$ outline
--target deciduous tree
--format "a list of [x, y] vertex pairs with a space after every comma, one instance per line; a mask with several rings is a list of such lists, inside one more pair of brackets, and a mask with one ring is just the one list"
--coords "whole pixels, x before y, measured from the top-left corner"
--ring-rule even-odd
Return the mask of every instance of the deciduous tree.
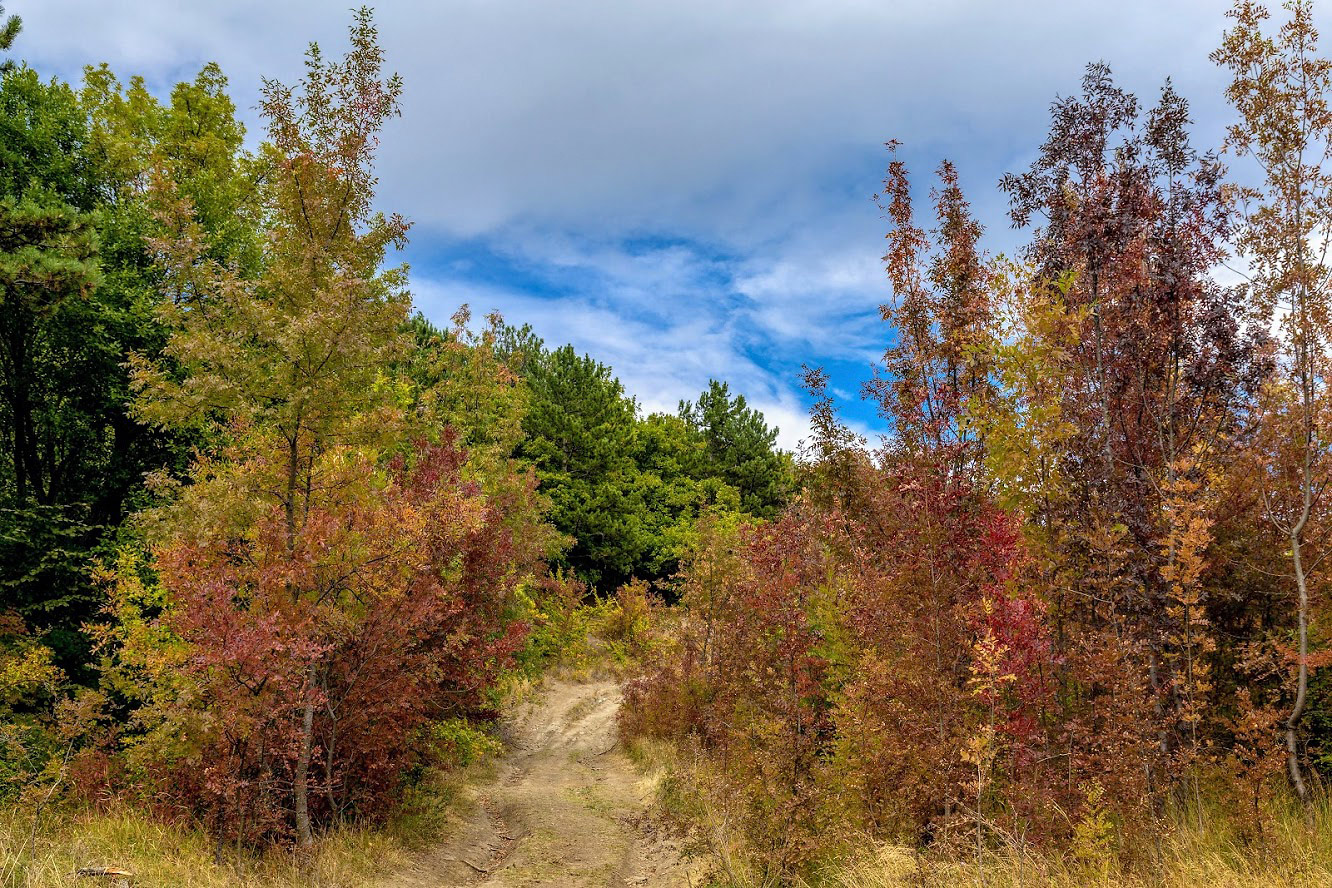
[[1323, 582], [1316, 570], [1322, 554], [1317, 544], [1326, 522], [1323, 495], [1328, 479], [1327, 446], [1329, 431], [1328, 353], [1332, 300], [1332, 275], [1325, 261], [1332, 238], [1332, 110], [1327, 102], [1332, 89], [1332, 62], [1320, 55], [1311, 2], [1293, 0], [1285, 5], [1290, 15], [1274, 34], [1265, 30], [1270, 11], [1261, 3], [1239, 0], [1229, 12], [1233, 25], [1212, 57], [1234, 76], [1226, 94], [1240, 118], [1230, 129], [1227, 144], [1232, 151], [1255, 161], [1263, 173], [1262, 186], [1239, 189], [1243, 222], [1236, 242], [1250, 269], [1253, 297], [1263, 320], [1280, 328], [1279, 374], [1264, 387], [1259, 421], [1264, 430], [1259, 445], [1266, 458], [1261, 461], [1266, 514], [1287, 545], [1295, 618], [1294, 693], [1285, 725], [1289, 777], [1301, 799], [1308, 797], [1300, 740], [1301, 722], [1306, 711], [1310, 665], [1311, 603]]
[[[167, 274], [157, 319], [172, 331], [162, 361], [136, 354], [133, 364], [138, 416], [164, 426], [198, 426], [221, 421], [231, 429], [247, 474], [198, 477], [174, 513], [176, 537], [204, 541], [232, 537], [246, 522], [263, 520], [271, 503], [280, 507], [288, 557], [295, 558], [311, 521], [345, 498], [344, 448], [385, 441], [394, 427], [384, 369], [405, 347], [401, 330], [408, 306], [402, 270], [381, 271], [387, 248], [403, 245], [408, 223], [373, 211], [374, 161], [380, 130], [398, 111], [401, 79], [383, 74], [383, 58], [368, 8], [360, 10], [350, 30], [352, 48], [341, 62], [326, 62], [317, 46], [310, 46], [305, 77], [298, 89], [267, 80], [261, 105], [270, 138], [261, 155], [267, 170], [260, 196], [267, 227], [263, 260], [257, 275], [213, 252], [195, 203], [162, 168], [154, 176], [159, 218], [166, 232], [151, 241]], [[317, 707], [323, 699], [319, 666], [324, 640], [305, 638], [305, 672], [283, 686], [285, 701], [299, 716], [292, 786], [293, 817], [299, 842], [312, 842], [309, 795]], [[324, 595], [292, 574], [286, 586], [294, 607]]]

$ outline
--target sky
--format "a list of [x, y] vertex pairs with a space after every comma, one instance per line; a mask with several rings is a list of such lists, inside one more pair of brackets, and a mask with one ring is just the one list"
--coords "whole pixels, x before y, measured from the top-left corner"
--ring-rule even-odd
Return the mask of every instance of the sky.
[[[872, 199], [888, 162], [883, 142], [899, 139], [922, 203], [940, 159], [954, 160], [994, 252], [1014, 252], [1024, 239], [1008, 225], [998, 178], [1029, 166], [1044, 136], [1053, 99], [1076, 92], [1084, 65], [1103, 59], [1121, 84], [1150, 104], [1167, 76], [1191, 103], [1196, 145], [1217, 146], [1231, 115], [1222, 98], [1224, 74], [1207, 59], [1226, 25], [1226, 3], [1215, 0], [1008, 0], [383, 0], [373, 5], [389, 65], [406, 80], [401, 115], [385, 132], [378, 166], [381, 208], [403, 213], [415, 224], [406, 250], [417, 307], [438, 323], [466, 302], [476, 315], [498, 309], [510, 323], [528, 323], [552, 346], [568, 342], [611, 366], [644, 411], [670, 410], [717, 378], [727, 382], [780, 428], [779, 443], [791, 450], [808, 431], [801, 365], [824, 366], [850, 426], [873, 439], [886, 428], [858, 392], [892, 338], [877, 309], [890, 295], [880, 262], [886, 225]], [[13, 53], [49, 75], [75, 80], [85, 64], [106, 61], [123, 78], [139, 73], [159, 95], [209, 61], [220, 63], [253, 139], [263, 134], [255, 107], [262, 78], [298, 80], [305, 46], [317, 40], [328, 57], [343, 50], [351, 4], [303, 0], [7, 0], [26, 24]]]

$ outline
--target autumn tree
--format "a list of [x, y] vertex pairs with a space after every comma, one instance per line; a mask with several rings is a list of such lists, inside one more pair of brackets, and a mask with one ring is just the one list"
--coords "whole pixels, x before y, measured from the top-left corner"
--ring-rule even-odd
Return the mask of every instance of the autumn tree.
[[[423, 445], [383, 466], [366, 453], [345, 453], [320, 476], [340, 493], [311, 503], [291, 541], [282, 504], [272, 497], [238, 538], [219, 534], [181, 535], [155, 548], [154, 571], [145, 581], [130, 563], [118, 569], [115, 602], [120, 619], [109, 631], [108, 689], [135, 707], [121, 765], [139, 781], [132, 791], [169, 811], [191, 810], [214, 835], [247, 843], [283, 841], [290, 837], [304, 784], [307, 824], [328, 826], [352, 818], [382, 819], [398, 800], [406, 770], [430, 762], [417, 734], [432, 721], [474, 713], [523, 640], [525, 626], [508, 618], [518, 586], [530, 581], [544, 555], [539, 538], [525, 538], [510, 520], [531, 502], [488, 495], [477, 481], [466, 479], [468, 455], [450, 432], [439, 445]], [[248, 484], [255, 460], [235, 461], [226, 453], [195, 468], [197, 482]]]
[[[249, 275], [241, 264], [210, 254], [208, 238], [194, 202], [160, 169], [153, 180], [165, 233], [151, 241], [167, 274], [157, 320], [173, 332], [160, 362], [138, 354], [134, 360], [137, 415], [162, 426], [224, 424], [239, 449], [234, 459], [249, 468], [238, 475], [198, 476], [174, 510], [171, 534], [181, 542], [232, 536], [277, 504], [288, 556], [296, 560], [309, 522], [343, 497], [344, 465], [352, 448], [382, 442], [393, 427], [383, 368], [403, 347], [401, 331], [408, 305], [402, 270], [380, 270], [388, 248], [404, 244], [407, 222], [374, 212], [374, 160], [380, 130], [398, 111], [401, 79], [383, 74], [383, 58], [369, 10], [361, 9], [350, 30], [352, 49], [342, 61], [326, 62], [316, 45], [309, 48], [306, 76], [297, 89], [266, 80], [261, 105], [270, 141], [261, 149], [265, 173], [259, 197], [267, 227], [261, 270]], [[297, 720], [292, 802], [296, 836], [303, 845], [312, 841], [309, 795], [317, 706], [323, 702], [325, 641], [307, 639], [303, 672], [287, 686], [286, 701]], [[286, 588], [294, 606], [325, 595], [293, 575]]]
[[405, 414], [398, 451], [409, 454], [418, 441], [440, 444], [452, 436], [468, 453], [467, 472], [502, 509], [507, 527], [528, 545], [551, 559], [559, 557], [568, 541], [547, 520], [548, 501], [534, 493], [535, 471], [516, 456], [524, 437], [524, 422], [532, 397], [525, 378], [502, 357], [500, 346], [506, 327], [498, 313], [491, 313], [481, 329], [472, 329], [470, 308], [464, 305], [454, 314], [450, 328], [440, 329], [417, 313], [405, 325], [413, 343], [393, 366], [394, 385]]
[[885, 354], [883, 371], [866, 389], [879, 402], [881, 413], [893, 422], [895, 444], [900, 453], [928, 452], [951, 477], [964, 484], [974, 483], [984, 451], [978, 428], [968, 420], [966, 404], [985, 397], [992, 384], [984, 352], [979, 348], [992, 321], [989, 261], [978, 249], [982, 228], [971, 214], [952, 163], [945, 162], [938, 168], [939, 186], [933, 193], [936, 222], [934, 240], [917, 224], [906, 164], [896, 157], [897, 142], [890, 142], [891, 158], [882, 194], [875, 197], [890, 225], [884, 262], [892, 298], [881, 307], [881, 316], [897, 330], [897, 341]]
[[[1235, 431], [1245, 393], [1258, 377], [1258, 344], [1250, 335], [1235, 291], [1216, 285], [1209, 272], [1222, 258], [1230, 223], [1219, 160], [1189, 144], [1189, 106], [1167, 81], [1156, 106], [1144, 113], [1136, 97], [1116, 86], [1106, 65], [1088, 66], [1079, 95], [1059, 99], [1052, 105], [1050, 134], [1030, 170], [1003, 178], [1015, 227], [1036, 226], [1026, 258], [1052, 300], [1075, 325], [1065, 340], [1068, 355], [1058, 413], [1066, 431], [1054, 455], [1064, 483], [1057, 496], [1046, 491], [1033, 518], [1062, 532], [1047, 537], [1061, 566], [1057, 587], [1091, 581], [1101, 590], [1091, 599], [1052, 590], [1061, 603], [1055, 624], [1096, 636], [1104, 646], [1130, 646], [1152, 688], [1157, 774], [1179, 771], [1182, 739], [1196, 737], [1194, 699], [1207, 688], [1199, 658], [1209, 651], [1206, 591], [1195, 582], [1182, 589], [1179, 577], [1205, 569], [1181, 564], [1208, 557], [1210, 516], [1181, 513], [1177, 493], [1215, 470]], [[1106, 635], [1107, 620], [1122, 627]]]
[[1302, 800], [1308, 798], [1301, 743], [1301, 724], [1307, 709], [1311, 663], [1310, 634], [1315, 618], [1311, 606], [1324, 584], [1317, 570], [1323, 554], [1320, 544], [1326, 525], [1327, 444], [1330, 420], [1327, 383], [1332, 281], [1325, 259], [1332, 240], [1332, 172], [1326, 167], [1332, 148], [1332, 112], [1327, 104], [1332, 85], [1332, 63], [1320, 55], [1311, 2], [1296, 0], [1285, 4], [1289, 16], [1274, 32], [1267, 30], [1268, 10], [1263, 4], [1241, 0], [1227, 13], [1234, 23], [1212, 58], [1234, 77], [1226, 92], [1240, 119], [1228, 129], [1228, 149], [1255, 162], [1263, 177], [1261, 186], [1238, 188], [1242, 223], [1235, 240], [1249, 270], [1251, 292], [1262, 323], [1280, 327], [1279, 373], [1263, 388], [1258, 416], [1260, 469], [1266, 515], [1287, 549], [1295, 603], [1294, 691], [1284, 725], [1289, 779]]
[[[865, 389], [893, 424], [894, 436], [878, 459], [882, 466], [845, 522], [855, 555], [847, 603], [854, 613], [897, 612], [898, 620], [851, 619], [849, 632], [862, 653], [857, 678], [848, 683], [846, 754], [852, 770], [876, 788], [869, 815], [932, 829], [944, 825], [966, 801], [963, 766], [976, 769], [970, 804], [978, 842], [982, 840], [982, 785], [995, 778], [996, 765], [1016, 780], [1020, 762], [1040, 744], [1032, 712], [1048, 689], [1042, 676], [1049, 653], [1041, 600], [1013, 582], [1027, 555], [1014, 517], [996, 505], [986, 476], [987, 424], [977, 421], [981, 406], [997, 396], [996, 363], [988, 349], [1000, 293], [992, 261], [980, 249], [981, 226], [972, 215], [952, 163], [938, 167], [939, 184], [932, 193], [935, 227], [929, 234], [916, 223], [907, 168], [889, 142], [892, 157], [879, 201], [890, 224], [884, 261], [892, 298], [881, 310], [898, 335], [885, 354], [883, 369]], [[930, 772], [925, 741], [909, 734], [927, 725], [935, 748], [959, 749], [965, 753]], [[899, 720], [893, 700], [916, 699], [924, 719], [911, 726]], [[896, 779], [911, 787], [905, 798], [893, 801], [876, 794]], [[866, 729], [894, 738], [866, 758]], [[886, 760], [904, 749], [904, 773]], [[910, 514], [908, 524], [889, 517]], [[880, 658], [886, 668], [871, 667]]]
[[978, 245], [979, 232], [950, 165], [942, 167], [934, 239], [914, 222], [905, 165], [893, 158], [885, 188], [885, 209], [892, 225], [885, 265], [894, 292], [882, 312], [897, 328], [897, 340], [884, 357], [887, 368], [866, 389], [894, 424], [894, 439], [873, 455], [840, 422], [820, 371], [806, 374], [816, 401], [804, 494], [773, 523], [741, 531], [732, 543], [705, 525], [696, 551], [685, 560], [683, 638], [678, 651], [630, 689], [625, 727], [697, 744], [723, 777], [720, 804], [735, 812], [769, 877], [784, 878], [817, 852], [819, 830], [837, 824], [879, 836], [922, 842], [967, 828], [982, 845], [992, 840], [995, 825], [1032, 817], [1044, 743], [1038, 713], [1048, 705], [1050, 652], [1042, 602], [1016, 582], [1026, 560], [1019, 522], [996, 505], [983, 482], [981, 429], [963, 407], [994, 387], [982, 347], [990, 325], [991, 273]]

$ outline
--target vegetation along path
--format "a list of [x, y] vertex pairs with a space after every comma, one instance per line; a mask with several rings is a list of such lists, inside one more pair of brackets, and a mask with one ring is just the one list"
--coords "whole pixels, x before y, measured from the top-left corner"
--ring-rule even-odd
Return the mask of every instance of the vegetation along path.
[[504, 724], [509, 750], [491, 782], [473, 789], [469, 816], [442, 844], [422, 855], [414, 865], [383, 883], [383, 888], [438, 888], [442, 886], [673, 886], [691, 885], [690, 870], [674, 840], [658, 831], [648, 815], [653, 785], [637, 771], [619, 744], [615, 721], [622, 697], [617, 683], [601, 680], [588, 682], [550, 681], [535, 698], [516, 708]]

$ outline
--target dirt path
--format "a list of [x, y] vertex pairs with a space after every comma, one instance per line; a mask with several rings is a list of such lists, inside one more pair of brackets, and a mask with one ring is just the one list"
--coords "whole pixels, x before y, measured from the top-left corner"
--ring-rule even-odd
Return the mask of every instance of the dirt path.
[[619, 747], [614, 720], [622, 698], [618, 684], [608, 681], [577, 683], [551, 680], [532, 701], [518, 708], [504, 723], [510, 751], [499, 765], [495, 781], [472, 790], [471, 814], [443, 844], [422, 856], [409, 870], [393, 875], [381, 888], [444, 888], [448, 886], [487, 886], [493, 888], [524, 886], [614, 886], [662, 888], [695, 884], [699, 877], [680, 856], [678, 845], [655, 829], [646, 815], [651, 801], [651, 789]]

